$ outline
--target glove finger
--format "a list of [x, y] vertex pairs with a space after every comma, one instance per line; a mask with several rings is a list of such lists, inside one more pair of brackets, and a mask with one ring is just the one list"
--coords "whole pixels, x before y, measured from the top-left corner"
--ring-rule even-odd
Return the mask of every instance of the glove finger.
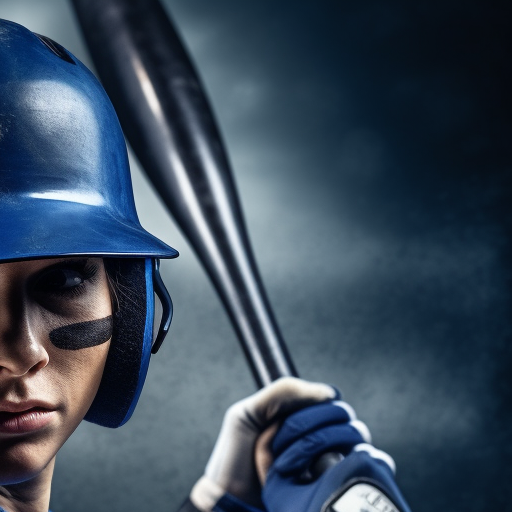
[[375, 459], [380, 460], [387, 464], [393, 474], [396, 474], [396, 465], [394, 459], [387, 453], [383, 451], [376, 448], [370, 444], [366, 443], [361, 443], [363, 444], [356, 445], [353, 450], [355, 452], [365, 452]]
[[226, 415], [230, 423], [234, 425], [238, 423], [258, 433], [262, 431], [272, 423], [302, 408], [319, 403], [338, 398], [340, 393], [332, 387], [321, 383], [314, 383], [291, 377], [285, 377], [279, 379], [256, 393], [230, 407]]
[[356, 419], [353, 409], [344, 402], [339, 401], [335, 402], [327, 403], [311, 406], [301, 410], [289, 416], [282, 425], [273, 440], [272, 449], [275, 457], [279, 456], [285, 449], [300, 438], [308, 434], [330, 425], [347, 423]]
[[366, 426], [362, 427], [359, 425], [363, 422], [356, 421], [343, 424], [331, 425], [302, 437], [286, 449], [276, 460], [273, 466], [274, 469], [284, 476], [292, 474], [300, 474], [309, 468], [309, 467], [318, 457], [324, 453], [333, 452], [338, 452], [344, 455], [348, 455], [356, 445], [363, 444], [367, 441], [361, 432], [365, 433]]

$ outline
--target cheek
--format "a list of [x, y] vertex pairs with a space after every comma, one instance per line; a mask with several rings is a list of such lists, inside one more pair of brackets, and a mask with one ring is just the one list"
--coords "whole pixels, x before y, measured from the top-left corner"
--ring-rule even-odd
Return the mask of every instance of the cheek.
[[86, 293], [74, 299], [68, 299], [53, 303], [51, 309], [36, 305], [30, 311], [34, 314], [31, 318], [31, 330], [34, 337], [39, 339], [47, 349], [49, 362], [45, 373], [49, 385], [61, 391], [63, 401], [69, 414], [69, 426], [80, 421], [87, 411], [95, 396], [101, 380], [110, 345], [113, 329], [113, 315], [106, 277], [86, 288]]
[[112, 337], [113, 325], [113, 320], [111, 314], [109, 317], [89, 321], [74, 323], [57, 328], [50, 331], [49, 336], [51, 342], [56, 348], [67, 350], [76, 350], [93, 347], [107, 342]]
[[80, 350], [62, 350], [58, 348], [52, 348], [50, 356], [51, 370], [58, 382], [66, 391], [64, 395], [68, 411], [79, 422], [88, 410], [97, 392], [102, 376], [110, 345], [108, 341], [101, 344]]

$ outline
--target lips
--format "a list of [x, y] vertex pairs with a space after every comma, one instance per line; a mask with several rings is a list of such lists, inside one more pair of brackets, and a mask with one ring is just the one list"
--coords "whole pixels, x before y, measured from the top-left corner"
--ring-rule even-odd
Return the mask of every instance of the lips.
[[23, 434], [37, 431], [47, 426], [54, 418], [56, 414], [55, 408], [50, 405], [32, 402], [16, 403], [5, 403], [0, 403], [0, 433], [7, 434]]

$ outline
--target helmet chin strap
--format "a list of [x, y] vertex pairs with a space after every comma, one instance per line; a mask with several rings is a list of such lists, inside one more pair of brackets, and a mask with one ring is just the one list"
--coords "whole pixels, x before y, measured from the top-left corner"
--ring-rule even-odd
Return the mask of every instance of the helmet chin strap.
[[171, 298], [161, 278], [159, 268], [160, 263], [159, 259], [155, 258], [153, 260], [153, 282], [154, 290], [162, 306], [162, 315], [157, 335], [151, 349], [151, 354], [156, 354], [161, 346], [163, 341], [166, 336], [170, 326], [173, 314], [173, 306]]

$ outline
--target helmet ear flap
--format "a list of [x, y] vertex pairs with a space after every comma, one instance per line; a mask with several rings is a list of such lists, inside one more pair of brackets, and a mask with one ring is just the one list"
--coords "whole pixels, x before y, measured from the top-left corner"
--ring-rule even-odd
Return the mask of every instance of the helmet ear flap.
[[88, 421], [104, 426], [115, 428], [124, 424], [131, 416], [140, 395], [145, 379], [150, 359], [153, 333], [154, 302], [153, 287], [153, 264], [151, 259], [116, 259], [104, 258], [105, 267], [111, 283], [115, 291], [117, 310], [114, 314], [113, 333], [110, 347], [103, 375], [98, 392], [85, 418]]

